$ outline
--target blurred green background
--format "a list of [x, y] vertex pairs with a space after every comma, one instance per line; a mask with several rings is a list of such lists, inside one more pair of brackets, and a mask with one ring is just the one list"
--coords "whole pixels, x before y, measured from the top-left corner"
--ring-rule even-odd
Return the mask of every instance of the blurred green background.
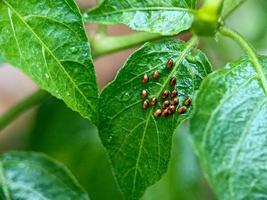
[[[36, 111], [32, 111], [25, 121], [23, 125], [19, 124], [18, 129], [13, 129], [4, 135], [11, 136], [6, 138], [4, 143], [0, 143], [0, 152], [17, 149], [43, 152], [64, 163], [72, 171], [84, 188], [88, 191], [89, 195], [92, 200], [118, 200], [122, 199], [120, 192], [117, 188], [107, 156], [98, 136], [97, 129], [86, 120], [66, 107], [62, 102], [51, 97], [39, 107]], [[198, 161], [194, 153], [187, 122], [186, 122], [178, 128], [173, 138], [173, 145], [171, 162], [168, 171], [160, 181], [148, 189], [142, 199], [145, 200], [215, 200], [214, 195], [206, 182]], [[241, 33], [246, 39], [252, 43], [259, 53], [263, 54], [267, 54], [267, 0], [249, 0], [243, 5], [227, 20], [227, 24]], [[227, 62], [235, 60], [242, 54], [238, 46], [231, 41], [218, 35], [215, 40], [211, 38], [202, 38], [200, 46], [202, 50], [206, 52], [215, 68], [223, 67]], [[19, 136], [14, 137], [12, 130], [15, 130]]]

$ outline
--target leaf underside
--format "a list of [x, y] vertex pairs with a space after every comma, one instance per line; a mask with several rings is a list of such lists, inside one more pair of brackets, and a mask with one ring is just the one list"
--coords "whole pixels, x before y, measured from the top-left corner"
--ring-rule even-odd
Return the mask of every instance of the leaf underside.
[[[204, 81], [197, 96], [195, 106], [196, 108], [195, 113], [191, 121], [191, 129], [198, 154], [208, 178], [220, 200], [226, 200], [233, 199], [237, 200], [246, 199], [252, 200], [267, 199], [267, 170], [266, 166], [267, 160], [267, 101], [262, 79], [257, 73], [247, 57], [245, 57], [234, 63], [230, 64], [225, 68], [211, 75]], [[259, 59], [265, 73], [267, 73], [267, 58], [260, 55]]]
[[98, 94], [94, 69], [90, 55], [90, 48], [83, 26], [82, 18], [76, 5], [72, 0], [67, 0], [49, 1], [51, 0], [35, 1], [3, 0], [0, 3], [0, 51], [6, 61], [20, 68], [34, 80], [42, 88], [48, 91], [53, 95], [65, 101], [68, 106], [82, 115], [87, 118], [91, 118], [95, 113], [95, 108]]
[[[166, 172], [170, 156], [172, 136], [175, 129], [182, 120], [187, 119], [191, 114], [191, 106], [186, 113], [181, 115], [177, 113], [168, 117], [155, 117], [153, 114], [156, 109], [160, 108], [162, 101], [160, 97], [163, 90], [178, 90], [180, 102], [180, 106], [187, 97], [193, 97], [195, 90], [197, 90], [202, 80], [211, 70], [210, 65], [206, 58], [200, 51], [196, 51], [195, 54], [191, 53], [193, 47], [188, 45], [183, 42], [174, 40], [166, 40], [156, 43], [147, 43], [130, 57], [115, 79], [102, 93], [100, 97], [100, 121], [99, 130], [101, 139], [109, 154], [117, 181], [126, 199], [139, 199], [142, 195], [147, 187], [153, 184], [161, 178], [162, 174]], [[148, 90], [150, 100], [153, 97], [158, 97], [158, 105], [154, 107], [150, 106], [147, 110], [142, 109], [143, 100], [140, 97], [140, 92], [144, 89]], [[166, 61], [171, 58], [177, 63], [172, 70], [165, 68]], [[146, 72], [150, 77], [150, 81], [144, 85], [141, 81]], [[172, 88], [169, 84], [170, 77], [176, 77], [177, 81], [176, 85]], [[157, 81], [153, 80], [152, 74], [155, 70], [159, 71], [160, 77]]]
[[35, 153], [23, 152], [12, 152], [0, 156], [0, 199], [7, 200], [27, 200], [31, 199], [38, 200], [74, 200], [89, 200], [88, 195], [84, 192], [76, 181], [72, 176], [69, 171], [64, 168], [63, 166], [44, 155]]
[[179, 33], [190, 28], [193, 22], [194, 17], [193, 12], [194, 7], [195, 9], [195, 0], [185, 0], [181, 1], [165, 0], [136, 0], [128, 1], [108, 0], [104, 0], [99, 6], [92, 10], [87, 13], [84, 17], [86, 21], [95, 23], [110, 24], [116, 24], [121, 23], [126, 25], [135, 30], [140, 31], [144, 31], [156, 33], [159, 33], [163, 35], [174, 35]]

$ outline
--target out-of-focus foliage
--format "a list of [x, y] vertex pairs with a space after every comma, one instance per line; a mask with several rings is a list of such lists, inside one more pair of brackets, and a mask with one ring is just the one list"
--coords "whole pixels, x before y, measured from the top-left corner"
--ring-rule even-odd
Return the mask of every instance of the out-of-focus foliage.
[[43, 152], [63, 163], [69, 168], [81, 184], [88, 192], [91, 199], [96, 199], [100, 200], [107, 199], [120, 199], [120, 195], [116, 188], [115, 184], [107, 158], [100, 142], [96, 128], [78, 114], [72, 111], [68, 108], [61, 101], [54, 99], [50, 99], [40, 107], [37, 115], [35, 127], [30, 135], [29, 140], [28, 149], [31, 150]]
[[[231, 16], [226, 20], [226, 24], [241, 33], [261, 54], [267, 53], [267, 11], [267, 0], [247, 0], [231, 14]], [[230, 39], [217, 35], [217, 39], [211, 38], [202, 38], [201, 46], [203, 50], [207, 53], [208, 57], [211, 62], [216, 68], [225, 66], [226, 62], [237, 60], [242, 52], [242, 50], [233, 42]], [[251, 21], [254, 23], [247, 23]]]

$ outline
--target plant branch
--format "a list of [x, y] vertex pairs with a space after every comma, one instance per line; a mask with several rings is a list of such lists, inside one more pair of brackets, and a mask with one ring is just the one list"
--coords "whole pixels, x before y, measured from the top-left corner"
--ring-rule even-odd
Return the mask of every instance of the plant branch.
[[34, 106], [39, 104], [45, 100], [46, 98], [50, 96], [50, 94], [49, 93], [42, 90], [39, 90], [30, 96], [26, 98], [20, 102], [12, 108], [5, 113], [0, 117], [0, 130], [2, 130], [4, 128], [11, 122], [21, 114], [25, 111]]
[[165, 37], [163, 36], [158, 34], [146, 33], [134, 33], [134, 34], [123, 36], [112, 36], [114, 37], [103, 35], [105, 34], [97, 34], [92, 37], [89, 38], [92, 49], [92, 54], [93, 58], [96, 58], [100, 56], [104, 56], [104, 55], [119, 51], [136, 46], [137, 46], [144, 43], [144, 42], [156, 40]]
[[265, 93], [267, 94], [267, 80], [262, 66], [259, 61], [257, 54], [252, 46], [238, 33], [237, 32], [226, 27], [221, 27], [220, 29], [220, 33], [223, 35], [232, 39], [239, 44], [241, 48], [245, 50], [248, 55], [249, 58], [258, 74], [260, 79], [261, 79]]

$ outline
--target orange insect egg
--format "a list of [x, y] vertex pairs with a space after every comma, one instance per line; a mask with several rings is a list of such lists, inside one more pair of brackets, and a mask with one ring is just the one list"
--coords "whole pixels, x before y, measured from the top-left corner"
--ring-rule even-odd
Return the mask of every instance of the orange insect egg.
[[158, 102], [156, 97], [153, 97], [151, 101], [151, 105], [153, 106], [157, 105], [157, 101]]
[[172, 97], [170, 98], [174, 98], [177, 97], [178, 93], [176, 90], [173, 90], [170, 95]]
[[169, 115], [173, 114], [174, 113], [175, 113], [176, 108], [174, 107], [176, 106], [170, 106], [168, 109]]
[[153, 74], [153, 78], [156, 80], [158, 80], [160, 75], [159, 72], [160, 71], [155, 71]]
[[176, 85], [176, 81], [177, 82], [175, 77], [172, 77], [169, 82], [170, 86], [172, 86], [172, 87]]
[[149, 82], [149, 78], [148, 74], [145, 74], [143, 78], [142, 82], [145, 84]]
[[170, 104], [170, 102], [168, 101], [164, 101], [162, 105], [163, 110], [164, 109], [167, 108]]
[[156, 117], [160, 117], [162, 113], [163, 112], [159, 109], [157, 109], [154, 113], [155, 118]]
[[143, 109], [147, 109], [149, 106], [149, 101], [147, 100], [143, 102]]
[[191, 105], [192, 101], [192, 99], [190, 97], [186, 99], [183, 104], [185, 105], [183, 106], [189, 107]]
[[162, 116], [166, 117], [170, 115], [169, 114], [168, 109], [164, 109], [162, 113]]
[[141, 95], [140, 95], [142, 99], [144, 99], [148, 97], [148, 92], [146, 90], [142, 90]]
[[183, 106], [181, 107], [176, 111], [180, 114], [184, 114], [187, 110], [187, 107], [185, 106]]
[[166, 99], [169, 95], [171, 93], [167, 90], [165, 90], [162, 94], [162, 99]]
[[166, 66], [168, 69], [172, 69], [174, 64], [174, 61], [171, 59], [169, 59], [166, 64]]
[[178, 98], [174, 98], [171, 102], [171, 105], [175, 106], [179, 104], [179, 99]]

